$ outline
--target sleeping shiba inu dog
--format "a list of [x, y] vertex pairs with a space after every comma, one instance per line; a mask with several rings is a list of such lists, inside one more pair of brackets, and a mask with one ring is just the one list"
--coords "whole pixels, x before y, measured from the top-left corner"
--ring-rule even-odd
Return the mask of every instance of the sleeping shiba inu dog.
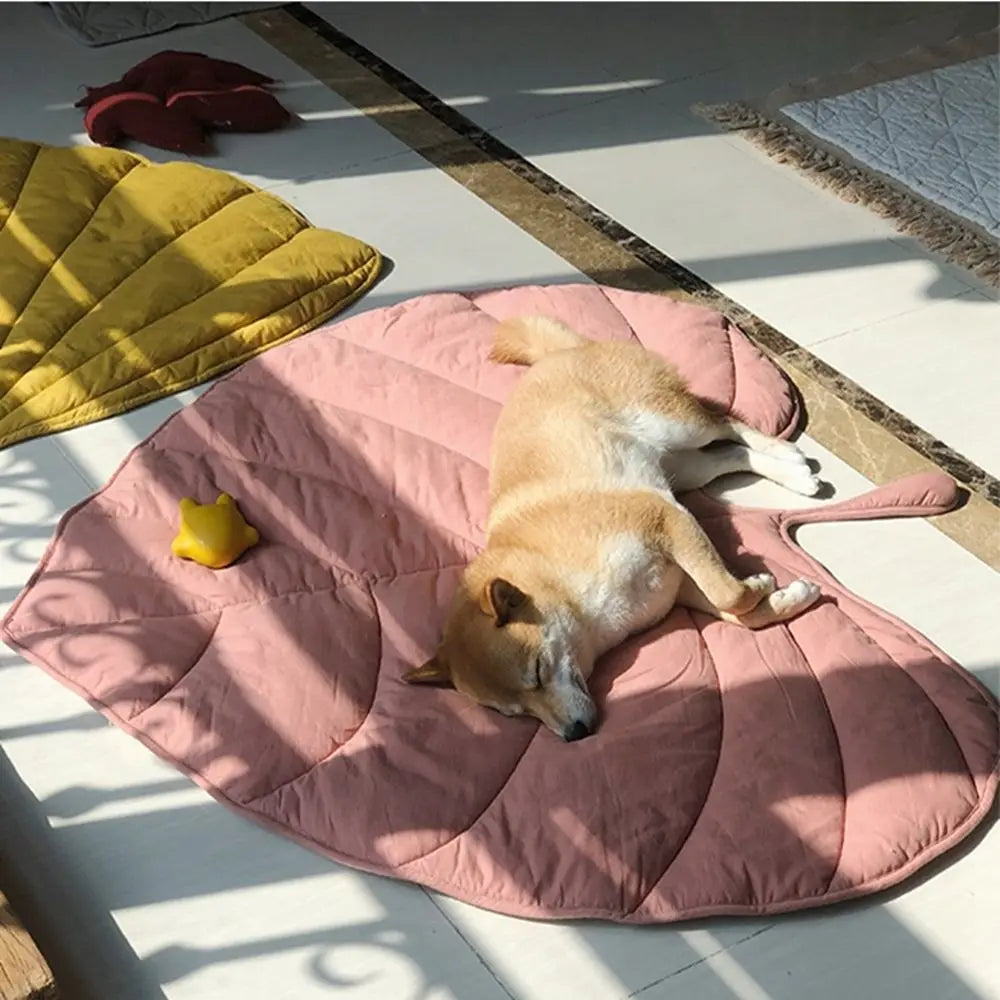
[[593, 342], [549, 318], [532, 317], [500, 323], [490, 357], [497, 362], [532, 365], [506, 402], [494, 433], [490, 475], [490, 508], [485, 549], [466, 569], [447, 619], [441, 644], [429, 662], [405, 675], [410, 683], [447, 683], [481, 703], [508, 715], [533, 715], [566, 741], [584, 738], [595, 728], [596, 710], [587, 683], [597, 658], [626, 638], [659, 622], [676, 603], [752, 628], [791, 618], [810, 606], [819, 594], [816, 584], [800, 579], [779, 590], [769, 573], [739, 579], [730, 572], [693, 516], [675, 500], [675, 493], [700, 487], [726, 473], [753, 472], [806, 496], [821, 488], [798, 447], [707, 411], [668, 363], [636, 344]]

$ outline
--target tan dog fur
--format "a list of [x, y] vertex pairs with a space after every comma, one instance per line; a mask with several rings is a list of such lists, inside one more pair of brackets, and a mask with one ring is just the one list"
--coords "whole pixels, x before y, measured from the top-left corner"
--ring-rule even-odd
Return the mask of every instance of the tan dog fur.
[[505, 714], [532, 714], [564, 739], [578, 739], [593, 731], [597, 712], [586, 686], [597, 657], [630, 636], [655, 624], [677, 603], [755, 628], [799, 614], [819, 596], [815, 585], [801, 579], [778, 591], [767, 573], [739, 580], [730, 573], [693, 516], [674, 499], [674, 492], [697, 488], [726, 473], [752, 471], [809, 496], [821, 486], [797, 447], [707, 411], [669, 364], [636, 344], [591, 342], [550, 318], [530, 317], [499, 324], [491, 356], [496, 362], [532, 365], [506, 402], [494, 434], [490, 474], [491, 504], [486, 548], [467, 568], [451, 608], [440, 645], [432, 659], [406, 676], [411, 683], [450, 683], [470, 697]]

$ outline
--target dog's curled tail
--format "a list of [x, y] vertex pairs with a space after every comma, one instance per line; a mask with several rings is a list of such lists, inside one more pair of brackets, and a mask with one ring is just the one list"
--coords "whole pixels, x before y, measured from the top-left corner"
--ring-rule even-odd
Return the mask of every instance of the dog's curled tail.
[[576, 348], [588, 343], [588, 339], [578, 334], [557, 320], [543, 316], [530, 316], [505, 320], [496, 328], [493, 347], [490, 353], [490, 359], [497, 362], [530, 365], [534, 364], [547, 355], [556, 352]]

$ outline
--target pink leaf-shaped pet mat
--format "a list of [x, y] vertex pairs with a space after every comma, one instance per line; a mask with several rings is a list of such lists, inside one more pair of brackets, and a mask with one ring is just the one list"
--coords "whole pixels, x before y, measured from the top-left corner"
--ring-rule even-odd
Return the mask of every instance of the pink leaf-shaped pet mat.
[[[529, 719], [505, 719], [448, 690], [408, 687], [400, 676], [432, 650], [461, 568], [483, 541], [490, 436], [500, 405], [521, 372], [486, 361], [496, 319], [526, 313], [549, 313], [592, 337], [633, 338], [673, 360], [699, 394], [770, 434], [789, 434], [799, 415], [794, 395], [778, 372], [722, 316], [668, 299], [582, 285], [426, 296], [326, 327], [250, 362], [170, 420], [130, 455], [108, 486], [68, 514], [41, 566], [5, 621], [3, 637], [227, 805], [346, 864], [418, 882], [479, 905], [512, 914], [656, 922], [706, 914], [778, 912], [854, 897], [894, 884], [964, 837], [985, 815], [996, 791], [997, 705], [974, 679], [914, 631], [845, 591], [790, 540], [789, 527], [804, 520], [929, 514], [949, 508], [955, 489], [944, 476], [918, 476], [843, 504], [795, 514], [722, 507], [698, 493], [688, 500], [730, 562], [761, 561], [784, 583], [801, 573], [822, 583], [823, 601], [798, 619], [754, 633], [678, 609], [660, 627], [611, 653], [594, 676], [603, 719], [595, 737], [566, 745]], [[180, 496], [213, 500], [220, 490], [230, 493], [264, 540], [229, 569], [214, 571], [170, 556]]]

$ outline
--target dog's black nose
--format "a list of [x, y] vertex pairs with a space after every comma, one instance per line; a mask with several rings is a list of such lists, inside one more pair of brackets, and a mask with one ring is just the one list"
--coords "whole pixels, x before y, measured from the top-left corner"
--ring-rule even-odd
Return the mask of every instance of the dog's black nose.
[[582, 739], [590, 735], [590, 730], [584, 722], [577, 720], [564, 731], [563, 737], [566, 742], [573, 742]]

